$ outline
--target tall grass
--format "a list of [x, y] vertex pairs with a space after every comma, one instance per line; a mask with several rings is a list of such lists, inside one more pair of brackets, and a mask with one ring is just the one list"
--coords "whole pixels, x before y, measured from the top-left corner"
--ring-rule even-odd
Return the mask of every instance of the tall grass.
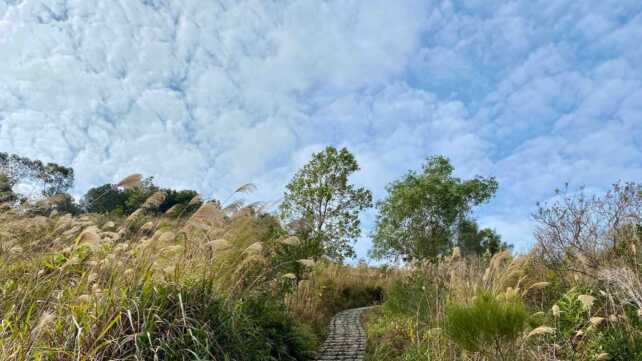
[[[163, 195], [153, 194], [140, 209], [125, 218], [112, 215], [85, 214], [81, 216], [53, 213], [48, 218], [5, 208], [0, 213], [0, 360], [310, 360], [331, 316], [342, 309], [369, 304], [380, 297], [386, 274], [364, 265], [357, 267], [340, 266], [327, 261], [316, 263], [303, 257], [299, 240], [286, 234], [277, 219], [253, 206], [221, 207], [218, 202], [204, 202], [197, 198], [187, 207], [162, 214], [156, 211]], [[140, 179], [137, 175], [119, 185], [132, 186]], [[252, 185], [245, 185], [234, 193], [249, 191]]]
[[535, 218], [540, 221], [536, 236], [540, 242], [526, 255], [516, 256], [504, 251], [489, 258], [462, 258], [456, 249], [451, 256], [433, 262], [417, 263], [403, 267], [392, 273], [383, 307], [368, 317], [367, 327], [369, 332], [368, 360], [463, 360], [470, 361], [503, 360], [520, 361], [597, 360], [642, 361], [642, 253], [642, 189], [636, 184], [617, 185], [603, 197], [588, 198], [576, 195], [539, 211]]
[[241, 211], [227, 217], [211, 206], [186, 219], [175, 219], [141, 212], [135, 219], [113, 219], [116, 230], [103, 217], [92, 215], [75, 218], [68, 216], [26, 217], [10, 211], [0, 214], [0, 360], [193, 360], [296, 360], [309, 358], [315, 344], [315, 337], [297, 322], [282, 301], [280, 273], [271, 266], [269, 248], [255, 247], [255, 252], [247, 252], [254, 245], [269, 244], [274, 236], [274, 225], [268, 218], [249, 211]]

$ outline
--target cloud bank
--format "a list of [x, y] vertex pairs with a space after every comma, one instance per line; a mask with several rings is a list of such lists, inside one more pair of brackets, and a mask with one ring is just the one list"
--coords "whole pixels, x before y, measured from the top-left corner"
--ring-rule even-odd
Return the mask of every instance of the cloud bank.
[[[288, 179], [312, 152], [326, 145], [347, 146], [354, 151], [363, 169], [354, 179], [382, 197], [385, 184], [422, 163], [426, 156], [442, 153], [452, 159], [460, 176], [495, 175], [501, 184], [497, 198], [478, 212], [483, 225], [494, 227], [521, 250], [531, 243], [529, 215], [537, 201], [549, 199], [553, 190], [567, 182], [600, 190], [618, 180], [642, 180], [642, 27], [642, 4], [638, 1], [452, 1], [174, 0], [0, 0], [0, 150], [70, 165], [77, 170], [77, 192], [139, 171], [154, 176], [162, 185], [196, 189], [208, 196], [223, 197], [240, 184], [254, 181], [259, 187], [258, 199], [277, 199]], [[359, 255], [365, 255], [369, 240], [359, 242]], [[365, 217], [370, 225], [372, 212]]]

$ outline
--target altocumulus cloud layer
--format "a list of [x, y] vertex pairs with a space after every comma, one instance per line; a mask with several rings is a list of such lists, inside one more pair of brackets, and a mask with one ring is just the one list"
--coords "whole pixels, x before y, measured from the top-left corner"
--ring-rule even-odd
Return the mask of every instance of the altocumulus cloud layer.
[[[191, 188], [221, 198], [238, 184], [253, 181], [260, 186], [259, 199], [277, 199], [287, 178], [316, 150], [327, 144], [351, 147], [364, 169], [354, 179], [382, 196], [385, 184], [411, 168], [418, 168], [428, 154], [445, 154], [452, 159], [460, 176], [497, 175], [501, 188], [496, 200], [479, 212], [483, 225], [494, 227], [509, 241], [525, 248], [531, 240], [529, 215], [537, 201], [545, 200], [566, 181], [601, 191], [617, 179], [642, 181], [642, 3], [638, 0], [585, 1], [379, 0], [357, 1], [161, 0], [0, 0], [0, 150], [67, 164], [78, 170], [77, 193], [136, 171], [155, 176], [162, 185]], [[366, 239], [359, 245], [360, 255], [368, 248]]]

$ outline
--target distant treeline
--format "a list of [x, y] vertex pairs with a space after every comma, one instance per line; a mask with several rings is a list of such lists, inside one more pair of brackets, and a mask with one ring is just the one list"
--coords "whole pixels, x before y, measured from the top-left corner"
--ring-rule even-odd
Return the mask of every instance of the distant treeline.
[[26, 196], [14, 193], [14, 187], [19, 184], [28, 184], [36, 191], [31, 196], [41, 200], [36, 208], [45, 208], [75, 214], [87, 212], [92, 213], [108, 213], [118, 215], [129, 215], [142, 206], [145, 201], [154, 193], [163, 192], [165, 197], [157, 211], [163, 212], [174, 206], [183, 204], [187, 205], [198, 193], [192, 190], [176, 190], [159, 187], [153, 184], [153, 178], [149, 177], [138, 183], [136, 187], [122, 187], [112, 184], [107, 184], [89, 189], [80, 200], [76, 200], [67, 193], [74, 186], [74, 169], [54, 163], [47, 163], [13, 154], [0, 153], [0, 203], [24, 203], [28, 201]]
[[[509, 247], [494, 230], [480, 227], [473, 217], [472, 208], [491, 200], [499, 186], [493, 177], [476, 177], [466, 181], [453, 176], [454, 168], [448, 159], [442, 156], [428, 157], [421, 171], [412, 171], [387, 186], [387, 196], [375, 203], [378, 212], [372, 237], [374, 247], [369, 255], [377, 259], [411, 260], [434, 259], [449, 254], [456, 246], [464, 255], [493, 254]], [[375, 206], [370, 190], [349, 183], [350, 176], [360, 168], [353, 154], [346, 148], [327, 147], [312, 156], [311, 160], [298, 171], [287, 185], [277, 214], [286, 231], [302, 240], [306, 250], [304, 256], [317, 260], [325, 256], [339, 261], [355, 256], [353, 245], [361, 235], [360, 212]], [[143, 207], [146, 201], [157, 194], [154, 212], [165, 212], [174, 207], [185, 209], [201, 203], [197, 191], [162, 188], [155, 185], [152, 177], [146, 178], [135, 174], [135, 187], [124, 184], [106, 184], [89, 189], [80, 200], [76, 200], [67, 193], [74, 183], [74, 169], [10, 154], [0, 153], [0, 203], [29, 204], [29, 200], [13, 192], [13, 187], [20, 183], [35, 185], [40, 191], [37, 207], [27, 207], [33, 212], [57, 211], [76, 214], [85, 212], [126, 216]]]

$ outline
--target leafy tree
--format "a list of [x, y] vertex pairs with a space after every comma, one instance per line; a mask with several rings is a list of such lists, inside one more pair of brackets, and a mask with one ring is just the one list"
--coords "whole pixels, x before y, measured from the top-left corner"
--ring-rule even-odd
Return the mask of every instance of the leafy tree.
[[33, 160], [13, 154], [4, 153], [0, 153], [0, 172], [5, 175], [10, 187], [14, 187], [17, 183], [24, 182], [42, 186], [41, 196], [48, 197], [61, 193], [64, 193], [72, 187], [74, 182], [74, 172], [72, 168], [65, 167], [54, 163], [49, 163], [45, 164], [39, 160]]
[[115, 187], [111, 184], [107, 184], [89, 189], [85, 195], [84, 195], [81, 203], [87, 212], [94, 213], [110, 213], [125, 214], [125, 208], [126, 196], [124, 192]]
[[72, 187], [74, 182], [74, 170], [71, 168], [64, 167], [54, 163], [48, 163], [42, 167], [39, 177], [43, 184], [43, 195], [48, 197], [57, 194], [64, 193]]
[[453, 176], [454, 169], [447, 158], [439, 155], [428, 159], [421, 172], [410, 171], [401, 179], [391, 183], [387, 187], [388, 197], [378, 203], [379, 214], [376, 221], [376, 227], [373, 237], [374, 247], [370, 254], [376, 258], [402, 258], [406, 260], [432, 258], [448, 253], [455, 244], [459, 226], [466, 218], [473, 207], [489, 200], [496, 193], [497, 185], [496, 179], [479, 177], [464, 181]]
[[361, 211], [372, 206], [372, 193], [364, 188], [358, 188], [348, 182], [348, 176], [360, 169], [353, 155], [345, 148], [338, 150], [333, 147], [327, 147], [323, 151], [313, 154], [312, 160], [296, 173], [294, 177], [287, 186], [283, 201], [280, 207], [281, 217], [286, 220], [304, 242], [310, 256], [317, 259], [323, 255], [339, 260], [354, 256], [354, 251], [351, 244], [361, 233], [359, 215]]
[[485, 254], [492, 255], [500, 251], [511, 248], [512, 247], [501, 241], [501, 236], [491, 229], [485, 228], [480, 230], [477, 222], [471, 219], [464, 219], [459, 225], [457, 235], [457, 246], [460, 248], [464, 255], [481, 255]]
[[17, 198], [11, 187], [9, 180], [7, 176], [1, 173], [0, 174], [0, 203], [10, 202], [14, 202]]
[[178, 191], [170, 189], [165, 189], [166, 198], [159, 208], [159, 212], [164, 212], [168, 210], [173, 206], [177, 204], [183, 205], [187, 205], [194, 197], [198, 195], [197, 191], [189, 190], [182, 190]]
[[165, 200], [159, 207], [158, 212], [164, 212], [176, 204], [188, 204], [194, 196], [199, 194], [191, 190], [184, 190], [178, 191], [170, 189], [162, 189], [153, 184], [153, 176], [142, 180], [139, 186], [125, 189], [121, 189], [112, 184], [107, 184], [97, 187], [89, 189], [83, 198], [82, 203], [87, 212], [96, 213], [111, 213], [127, 215], [130, 214], [142, 206], [145, 201], [153, 194], [158, 191], [163, 191], [166, 196]]

